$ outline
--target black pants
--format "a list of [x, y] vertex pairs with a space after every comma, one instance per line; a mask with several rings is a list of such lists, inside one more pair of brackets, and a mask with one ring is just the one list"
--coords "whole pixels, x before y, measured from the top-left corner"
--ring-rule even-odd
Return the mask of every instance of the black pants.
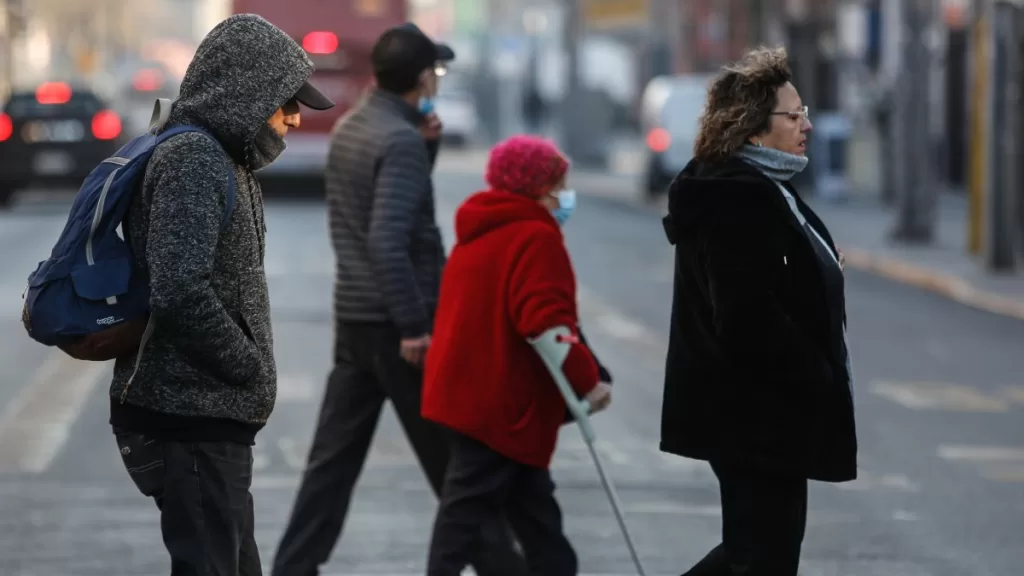
[[171, 576], [261, 576], [262, 570], [254, 535], [253, 501], [250, 491], [253, 464], [251, 446], [229, 442], [198, 442], [190, 443], [159, 440], [118, 428], [114, 434], [125, 465], [132, 479], [143, 494], [153, 498], [161, 514], [161, 529], [164, 542], [171, 557]]
[[[329, 378], [306, 468], [288, 525], [281, 539], [274, 562], [273, 575], [278, 576], [312, 576], [318, 574], [318, 567], [327, 562], [341, 533], [356, 483], [366, 460], [385, 400], [390, 399], [407, 436], [435, 494], [440, 494], [449, 454], [441, 428], [423, 419], [420, 412], [421, 402], [422, 373], [399, 357], [400, 336], [394, 326], [381, 323], [343, 323], [336, 327], [335, 366]], [[526, 573], [525, 561], [514, 549], [510, 533], [505, 524], [496, 522], [486, 527], [481, 545], [474, 555], [473, 565], [479, 576], [521, 575]]]
[[427, 576], [458, 576], [470, 560], [481, 526], [505, 516], [511, 524], [523, 547], [531, 574], [538, 576], [576, 576], [578, 567], [577, 557], [563, 530], [561, 511], [554, 497], [555, 486], [547, 469], [534, 468], [514, 461], [494, 451], [485, 445], [463, 435], [450, 432], [451, 457], [431, 540]]
[[711, 463], [720, 484], [723, 526], [723, 542], [683, 576], [797, 576], [802, 543], [805, 534], [807, 507], [807, 480], [796, 476], [787, 476], [747, 466]]

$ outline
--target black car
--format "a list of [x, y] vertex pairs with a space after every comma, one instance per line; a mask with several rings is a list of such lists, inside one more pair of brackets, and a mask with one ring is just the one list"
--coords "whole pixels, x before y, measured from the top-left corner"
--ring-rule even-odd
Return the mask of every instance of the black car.
[[32, 184], [50, 187], [70, 187], [77, 188], [94, 167], [117, 151], [124, 142], [121, 118], [91, 91], [75, 88], [63, 82], [49, 82], [41, 85], [33, 92], [14, 91], [0, 110], [0, 207], [8, 205], [17, 190]]

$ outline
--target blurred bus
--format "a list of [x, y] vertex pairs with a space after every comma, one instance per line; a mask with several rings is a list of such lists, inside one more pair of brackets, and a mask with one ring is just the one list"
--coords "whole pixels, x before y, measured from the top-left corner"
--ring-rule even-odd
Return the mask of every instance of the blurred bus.
[[289, 131], [287, 148], [280, 158], [257, 175], [267, 193], [294, 195], [313, 193], [323, 194], [323, 175], [328, 146], [329, 134], [335, 122], [355, 104], [372, 84], [371, 49], [378, 36], [391, 27], [407, 20], [407, 0], [233, 0], [233, 13], [256, 13], [277, 26], [303, 46], [316, 66], [311, 82], [337, 104], [332, 110], [316, 111], [302, 108], [301, 128]]

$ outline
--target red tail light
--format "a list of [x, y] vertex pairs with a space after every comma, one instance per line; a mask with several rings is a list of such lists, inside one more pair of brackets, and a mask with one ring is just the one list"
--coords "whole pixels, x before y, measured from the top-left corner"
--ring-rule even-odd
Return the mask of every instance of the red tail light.
[[40, 104], [53, 105], [65, 104], [70, 101], [72, 94], [72, 89], [68, 84], [61, 82], [47, 82], [40, 85], [36, 91], [36, 99]]
[[114, 112], [105, 110], [94, 115], [91, 126], [94, 137], [100, 140], [112, 140], [120, 135], [122, 128], [122, 124], [118, 115]]
[[0, 143], [10, 138], [13, 132], [13, 124], [10, 116], [5, 113], [0, 113]]
[[671, 137], [668, 131], [662, 128], [655, 128], [650, 131], [647, 136], [646, 141], [647, 146], [653, 151], [657, 153], [665, 152], [670, 147], [671, 141]]
[[311, 54], [332, 54], [338, 49], [338, 38], [334, 33], [325, 31], [317, 31], [308, 33], [303, 39], [302, 44], [304, 50]]
[[161, 88], [163, 84], [163, 76], [158, 70], [150, 69], [141, 69], [135, 73], [132, 80], [133, 88], [138, 91], [155, 91]]

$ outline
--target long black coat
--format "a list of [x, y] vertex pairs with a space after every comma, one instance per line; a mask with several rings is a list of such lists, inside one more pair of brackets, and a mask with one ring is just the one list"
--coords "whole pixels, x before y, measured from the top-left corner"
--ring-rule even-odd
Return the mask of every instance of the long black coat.
[[[736, 159], [715, 166], [692, 162], [673, 183], [669, 196], [669, 214], [664, 221], [666, 233], [676, 248], [672, 316], [663, 400], [661, 450], [694, 459], [732, 461], [754, 464], [816, 480], [838, 482], [855, 479], [857, 447], [852, 396], [844, 359], [834, 352], [834, 334], [843, 334], [829, 325], [828, 305], [820, 260], [776, 184], [746, 162]], [[800, 200], [800, 206], [808, 222], [835, 249], [834, 243], [823, 222]]]

